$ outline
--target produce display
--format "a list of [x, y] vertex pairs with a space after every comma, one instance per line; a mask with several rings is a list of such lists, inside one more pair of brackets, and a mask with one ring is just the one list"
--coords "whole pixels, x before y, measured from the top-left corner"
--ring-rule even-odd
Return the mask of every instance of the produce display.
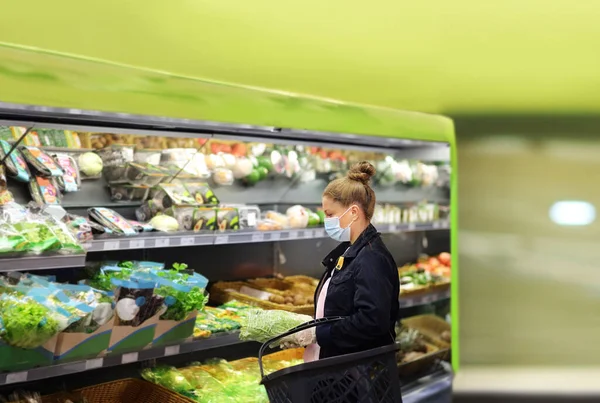
[[312, 316], [296, 314], [291, 312], [275, 310], [263, 310], [258, 309], [248, 311], [244, 317], [240, 333], [240, 340], [249, 341], [255, 341], [263, 343], [274, 337], [286, 332], [302, 324], [312, 320]]
[[233, 331], [240, 329], [244, 320], [246, 313], [257, 308], [244, 304], [240, 303], [234, 300], [218, 307], [212, 307], [206, 306], [203, 311], [198, 314], [194, 330], [194, 338], [207, 338], [214, 334]]
[[401, 295], [419, 292], [427, 291], [433, 288], [443, 286], [448, 286], [450, 281], [451, 257], [450, 253], [442, 253], [436, 257], [431, 257], [423, 256], [414, 264], [408, 264], [398, 269], [401, 286]]
[[[229, 362], [223, 360], [215, 359], [205, 363], [177, 369], [173, 367], [159, 367], [142, 371], [142, 378], [177, 392], [199, 403], [225, 402], [230, 403], [269, 403], [265, 388], [260, 383], [260, 372], [256, 358], [248, 358]], [[301, 355], [303, 350], [300, 350], [289, 358], [278, 358], [276, 354], [272, 357], [265, 357], [263, 362], [266, 374], [302, 363]]]

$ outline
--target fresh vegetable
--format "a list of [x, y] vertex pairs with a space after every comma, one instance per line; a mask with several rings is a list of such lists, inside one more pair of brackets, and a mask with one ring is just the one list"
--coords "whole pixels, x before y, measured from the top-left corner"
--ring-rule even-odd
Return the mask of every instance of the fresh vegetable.
[[184, 272], [189, 267], [185, 264], [174, 263], [172, 270], [163, 270], [155, 272], [157, 276], [167, 281], [159, 282], [158, 287], [154, 292], [164, 298], [167, 309], [161, 317], [164, 320], [172, 320], [179, 321], [183, 320], [191, 313], [195, 311], [199, 311], [203, 309], [208, 299], [205, 294], [204, 285], [201, 287], [194, 281], [194, 277]]
[[312, 317], [279, 310], [249, 310], [246, 314], [240, 333], [240, 340], [246, 340], [255, 341], [263, 343], [274, 337], [286, 332], [308, 321], [312, 320]]
[[78, 159], [78, 165], [81, 172], [85, 175], [90, 177], [99, 175], [102, 171], [103, 167], [103, 162], [101, 158], [96, 153], [92, 152], [87, 152], [80, 155]]
[[159, 231], [169, 232], [173, 231], [177, 231], [179, 229], [179, 225], [178, 221], [174, 218], [166, 215], [159, 214], [151, 219], [149, 224], [155, 229]]
[[4, 294], [0, 300], [0, 336], [4, 342], [12, 346], [31, 349], [41, 346], [59, 332], [59, 324], [57, 320], [50, 310], [33, 299], [28, 297], [11, 295]]

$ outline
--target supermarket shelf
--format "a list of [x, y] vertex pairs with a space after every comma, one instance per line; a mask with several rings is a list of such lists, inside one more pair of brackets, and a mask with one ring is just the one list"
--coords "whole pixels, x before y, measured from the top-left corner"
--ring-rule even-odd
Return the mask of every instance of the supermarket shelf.
[[171, 356], [195, 352], [234, 345], [242, 343], [239, 339], [238, 332], [217, 334], [205, 339], [201, 339], [190, 342], [177, 345], [157, 347], [150, 348], [139, 352], [111, 355], [99, 358], [78, 361], [36, 368], [24, 371], [0, 374], [0, 386], [32, 381], [73, 374], [96, 369], [116, 366]]
[[451, 293], [449, 288], [448, 290], [430, 292], [413, 296], [409, 294], [404, 296], [401, 296], [399, 300], [400, 308], [408, 308], [416, 306], [424, 305], [436, 302], [450, 298]]
[[81, 267], [85, 266], [86, 255], [84, 254], [77, 255], [29, 256], [10, 258], [4, 258], [0, 259], [0, 272], [21, 271], [31, 270], [50, 269]]
[[[150, 233], [129, 237], [109, 237], [97, 239], [85, 245], [88, 252], [157, 248], [180, 247], [233, 244], [267, 242], [325, 238], [326, 234], [324, 228], [316, 228], [312, 229], [296, 229], [276, 231], [246, 231], [224, 232], [212, 234], [188, 232], [171, 234], [161, 233]], [[385, 224], [376, 226], [380, 232], [386, 234], [417, 231], [444, 230], [449, 228], [449, 221], [440, 221], [431, 223], [407, 224]]]

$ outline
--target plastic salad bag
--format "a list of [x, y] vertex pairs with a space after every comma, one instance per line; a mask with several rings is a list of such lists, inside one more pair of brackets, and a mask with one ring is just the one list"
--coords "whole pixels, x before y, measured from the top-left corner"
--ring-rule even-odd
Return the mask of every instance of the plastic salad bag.
[[90, 307], [92, 310], [83, 320], [65, 329], [66, 332], [83, 333], [92, 333], [112, 319], [114, 314], [114, 297], [108, 293], [97, 290], [85, 285], [59, 284], [54, 285], [66, 294], [72, 300], [77, 301]]
[[115, 293], [116, 306], [115, 311], [119, 320], [120, 325], [137, 327], [148, 319], [160, 312], [163, 308], [164, 298], [161, 296], [155, 295], [154, 290], [155, 284], [152, 282], [132, 279], [128, 280], [123, 280], [112, 277], [111, 281], [114, 286], [118, 287]]
[[0, 222], [0, 255], [2, 256], [13, 255], [23, 253], [27, 251], [29, 243], [26, 238], [11, 225], [5, 222]]
[[308, 321], [312, 320], [312, 316], [298, 314], [280, 310], [259, 310], [255, 309], [247, 312], [243, 321], [240, 333], [240, 340], [249, 341], [256, 341], [262, 343], [266, 342], [272, 338], [288, 331], [295, 327], [300, 325]]

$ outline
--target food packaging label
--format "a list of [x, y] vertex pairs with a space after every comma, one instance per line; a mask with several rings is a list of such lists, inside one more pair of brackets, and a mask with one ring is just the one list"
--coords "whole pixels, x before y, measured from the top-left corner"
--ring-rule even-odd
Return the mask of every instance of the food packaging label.
[[43, 178], [36, 175], [35, 180], [40, 192], [42, 199], [45, 204], [59, 204], [60, 201], [59, 196], [59, 192], [57, 188], [54, 184], [52, 180], [48, 178]]
[[56, 161], [63, 171], [62, 179], [64, 184], [64, 192], [75, 192], [79, 190], [79, 174], [77, 169], [72, 158], [67, 155], [63, 154], [56, 154]]
[[63, 176], [63, 171], [57, 165], [53, 159], [47, 154], [38, 148], [27, 146], [23, 148], [28, 152], [31, 157], [37, 161], [37, 165], [34, 161], [30, 161], [37, 170], [38, 164], [41, 168], [43, 166], [50, 174], [50, 176]]

